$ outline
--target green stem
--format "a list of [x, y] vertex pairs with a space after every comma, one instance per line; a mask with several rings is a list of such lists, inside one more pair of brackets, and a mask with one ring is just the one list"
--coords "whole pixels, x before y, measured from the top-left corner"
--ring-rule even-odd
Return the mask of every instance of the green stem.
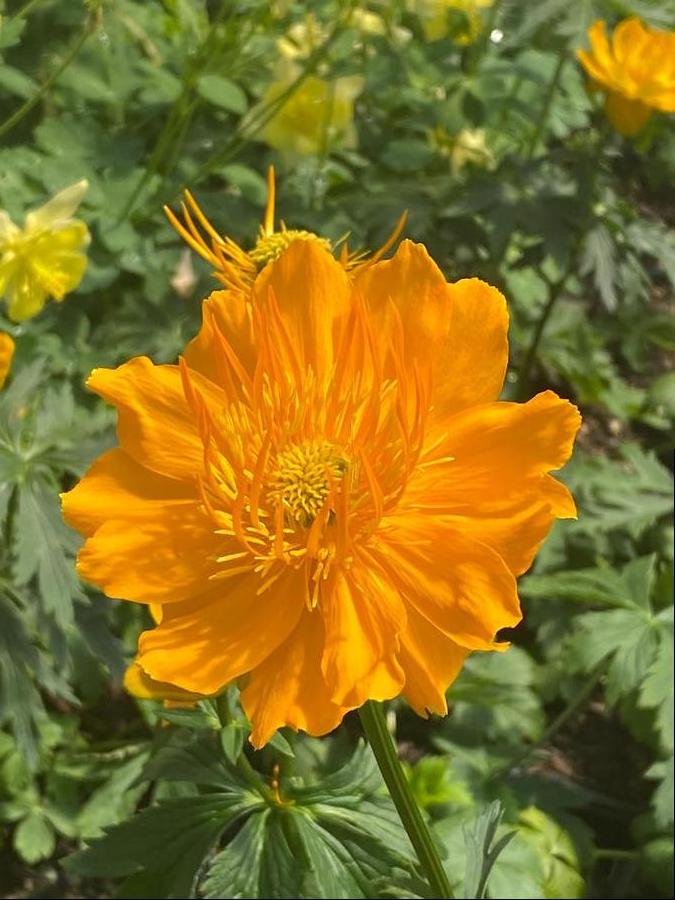
[[571, 273], [573, 259], [577, 256], [571, 252], [569, 262], [562, 276], [550, 287], [548, 298], [537, 323], [518, 373], [516, 388], [516, 399], [521, 400], [526, 394], [531, 370], [538, 351], [539, 344], [547, 323]]
[[222, 693], [215, 698], [217, 712], [222, 728], [232, 723], [232, 717], [229, 700], [227, 687]]
[[39, 4], [43, 0], [28, 0], [21, 8], [11, 15], [11, 19], [16, 19], [26, 17], [31, 11], [33, 7]]
[[415, 850], [424, 873], [433, 892], [433, 896], [439, 898], [453, 898], [452, 890], [429, 829], [420, 812], [402, 768], [390, 734], [387, 727], [382, 704], [369, 700], [359, 711], [361, 723], [386, 785], [406, 831]]
[[0, 125], [0, 137], [4, 136], [24, 118], [45, 95], [54, 83], [72, 62], [91, 33], [88, 22], [82, 32], [60, 64], [48, 77], [35, 94], [30, 98]]
[[526, 163], [532, 160], [548, 119], [553, 98], [558, 88], [564, 67], [568, 59], [568, 52], [561, 53], [546, 92], [541, 112], [527, 150], [525, 155]]

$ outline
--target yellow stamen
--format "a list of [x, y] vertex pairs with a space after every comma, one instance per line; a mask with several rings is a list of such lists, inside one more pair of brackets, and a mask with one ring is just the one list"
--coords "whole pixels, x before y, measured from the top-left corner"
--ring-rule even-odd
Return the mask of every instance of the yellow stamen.
[[326, 440], [293, 445], [279, 454], [277, 458], [277, 467], [271, 481], [270, 496], [277, 506], [283, 508], [292, 522], [304, 528], [310, 528], [324, 506], [335, 482], [341, 480], [349, 465], [336, 446]]
[[317, 241], [331, 251], [331, 246], [329, 241], [311, 232], [304, 230], [285, 230], [277, 232], [267, 233], [263, 230], [254, 248], [249, 252], [249, 256], [256, 264], [260, 268], [277, 259], [280, 255], [290, 244], [299, 239]]

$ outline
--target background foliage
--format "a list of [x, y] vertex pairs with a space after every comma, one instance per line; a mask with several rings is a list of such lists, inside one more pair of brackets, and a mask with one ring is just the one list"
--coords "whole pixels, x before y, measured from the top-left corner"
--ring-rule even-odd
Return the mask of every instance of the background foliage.
[[[18, 343], [12, 379], [0, 396], [0, 887], [3, 896], [244, 897], [423, 897], [407, 841], [353, 720], [327, 740], [285, 734], [259, 754], [243, 749], [247, 726], [236, 703], [165, 712], [124, 695], [120, 680], [143, 622], [139, 608], [111, 602], [77, 581], [73, 561], [78, 539], [61, 523], [57, 497], [114, 438], [112, 415], [83, 389], [87, 372], [141, 354], [171, 362], [199, 323], [199, 301], [214, 286], [206, 265], [189, 259], [160, 209], [189, 184], [217, 228], [250, 246], [260, 220], [269, 162], [279, 171], [281, 216], [289, 223], [364, 247], [377, 247], [407, 207], [407, 235], [424, 243], [451, 279], [475, 274], [502, 287], [510, 301], [512, 354], [505, 397], [521, 399], [548, 385], [579, 404], [586, 420], [575, 457], [563, 475], [580, 502], [579, 521], [559, 523], [521, 588], [526, 615], [509, 654], [474, 654], [450, 693], [452, 715], [426, 724], [395, 702], [389, 713], [418, 800], [432, 820], [458, 894], [477, 897], [486, 847], [513, 831], [493, 868], [489, 897], [647, 897], [672, 895], [673, 735], [672, 479], [667, 467], [675, 414], [673, 286], [675, 282], [675, 129], [661, 116], [632, 144], [611, 133], [574, 57], [591, 20], [637, 14], [655, 26], [675, 28], [675, 8], [658, 0], [503, 1], [482, 9], [475, 42], [453, 41], [467, 25], [464, 13], [453, 9], [445, 38], [428, 42], [416, 4], [372, 3], [380, 25], [368, 28], [351, 3], [176, 0], [103, 0], [86, 4], [36, 0], [0, 6], [0, 206], [17, 219], [65, 185], [86, 177], [91, 184], [80, 213], [92, 232], [87, 275], [77, 293], [20, 326], [0, 320]], [[360, 77], [351, 147], [326, 140], [315, 155], [300, 157], [273, 150], [260, 139], [273, 107], [260, 102], [282, 71], [278, 39], [314, 14], [316, 45], [294, 60], [297, 90], [306, 76]], [[479, 152], [466, 153], [466, 128], [478, 142]], [[498, 798], [504, 810], [502, 824], [490, 803]]]

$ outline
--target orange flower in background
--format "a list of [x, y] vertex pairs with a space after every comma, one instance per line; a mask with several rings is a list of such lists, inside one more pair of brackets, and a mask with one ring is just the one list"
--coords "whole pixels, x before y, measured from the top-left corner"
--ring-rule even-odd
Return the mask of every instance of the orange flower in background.
[[[334, 249], [330, 241], [306, 230], [288, 229], [283, 220], [278, 231], [275, 226], [275, 211], [276, 191], [274, 166], [270, 166], [267, 174], [268, 194], [266, 209], [256, 242], [252, 249], [245, 250], [229, 237], [220, 235], [207, 218], [189, 190], [184, 191], [185, 201], [181, 204], [182, 222], [167, 205], [164, 210], [171, 224], [191, 248], [214, 267], [214, 276], [226, 287], [246, 291], [250, 290], [258, 274], [265, 266], [279, 257], [283, 250], [296, 240], [315, 241], [327, 249]], [[340, 261], [344, 268], [350, 271], [361, 265], [373, 263], [382, 257], [393, 245], [403, 230], [408, 214], [404, 213], [383, 245], [373, 254], [363, 251], [349, 252], [346, 241], [341, 242]]]
[[0, 332], [0, 389], [3, 388], [11, 368], [12, 361], [15, 349], [15, 343], [12, 337], [7, 332]]
[[251, 292], [218, 291], [203, 303], [203, 326], [175, 367], [136, 358], [116, 369], [95, 369], [88, 385], [119, 410], [119, 447], [104, 454], [63, 501], [64, 517], [87, 538], [77, 561], [80, 575], [114, 597], [152, 605], [160, 624], [141, 635], [135, 675], [146, 696], [179, 690], [210, 696], [237, 679], [256, 748], [284, 725], [320, 736], [336, 727], [346, 713], [370, 699], [383, 700], [403, 694], [419, 714], [447, 712], [445, 693], [470, 651], [504, 649], [496, 634], [521, 620], [515, 578], [529, 567], [555, 517], [574, 517], [575, 505], [567, 489], [549, 474], [566, 463], [581, 419], [576, 408], [547, 390], [524, 404], [498, 402], [507, 363], [507, 309], [500, 291], [474, 278], [449, 285], [422, 245], [404, 241], [393, 258], [359, 269], [351, 279], [321, 241], [297, 239], [257, 275]]
[[636, 18], [628, 18], [617, 24], [610, 41], [607, 36], [605, 22], [601, 20], [595, 22], [589, 29], [590, 52], [579, 50], [577, 55], [596, 87], [607, 92], [605, 104], [606, 115], [616, 130], [624, 136], [631, 137], [639, 133], [646, 124], [654, 111], [675, 112], [675, 33], [652, 29]]

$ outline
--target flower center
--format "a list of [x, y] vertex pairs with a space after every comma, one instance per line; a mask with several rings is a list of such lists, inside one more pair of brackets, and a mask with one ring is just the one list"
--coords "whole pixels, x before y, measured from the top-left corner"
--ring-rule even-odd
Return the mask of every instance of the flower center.
[[317, 241], [329, 250], [331, 246], [329, 241], [311, 232], [303, 230], [284, 230], [261, 236], [256, 243], [255, 247], [249, 252], [249, 256], [256, 264], [260, 268], [277, 259], [282, 252], [292, 243], [299, 239]]
[[272, 477], [270, 487], [270, 496], [276, 504], [281, 503], [288, 515], [296, 524], [306, 528], [310, 527], [317, 515], [324, 505], [335, 483], [341, 479], [348, 467], [347, 461], [336, 446], [327, 441], [295, 444], [280, 453], [277, 458], [277, 467]]

